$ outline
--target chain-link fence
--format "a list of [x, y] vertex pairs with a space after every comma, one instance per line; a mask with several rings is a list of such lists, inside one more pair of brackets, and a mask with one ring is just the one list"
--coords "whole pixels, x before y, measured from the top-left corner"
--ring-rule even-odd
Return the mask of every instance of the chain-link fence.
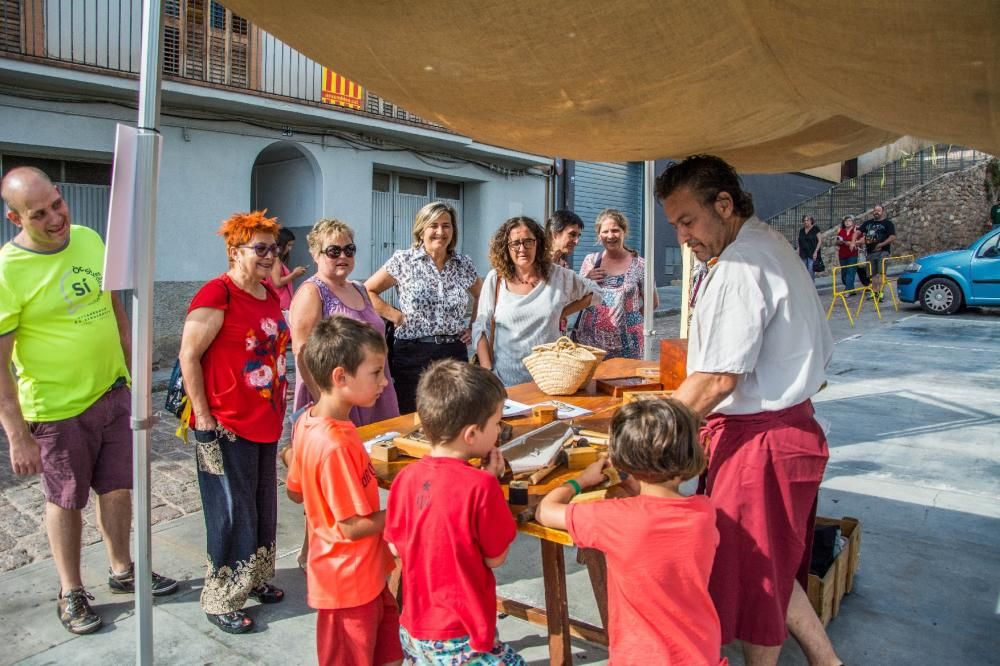
[[990, 159], [991, 155], [973, 149], [945, 144], [935, 144], [910, 155], [905, 156], [863, 175], [841, 182], [827, 191], [782, 212], [766, 221], [795, 244], [803, 215], [811, 215], [819, 229], [824, 231], [838, 225], [845, 215], [859, 216], [879, 204], [892, 199], [943, 174], [958, 171]]

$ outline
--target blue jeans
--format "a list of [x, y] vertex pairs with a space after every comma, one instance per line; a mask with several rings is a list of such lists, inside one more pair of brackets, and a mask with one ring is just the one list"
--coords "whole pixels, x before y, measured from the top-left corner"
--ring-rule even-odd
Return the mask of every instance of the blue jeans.
[[843, 268], [841, 272], [841, 278], [846, 290], [850, 290], [854, 289], [857, 267], [852, 264], [858, 263], [858, 256], [842, 258], [840, 258], [839, 262], [841, 266], [851, 266], [848, 268]]
[[811, 280], [815, 280], [815, 275], [813, 267], [814, 265], [814, 259], [811, 257], [805, 257], [807, 258], [799, 257], [803, 262]]

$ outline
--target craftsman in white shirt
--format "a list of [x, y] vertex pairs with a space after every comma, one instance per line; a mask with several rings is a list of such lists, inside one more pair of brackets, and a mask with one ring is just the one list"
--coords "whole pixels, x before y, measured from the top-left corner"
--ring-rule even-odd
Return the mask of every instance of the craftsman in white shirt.
[[707, 269], [692, 289], [693, 314], [688, 347], [687, 378], [673, 395], [706, 418], [710, 465], [701, 485], [716, 505], [720, 540], [709, 586], [722, 624], [722, 643], [741, 639], [747, 664], [777, 664], [783, 642], [791, 631], [812, 664], [841, 664], [805, 593], [818, 491], [828, 457], [826, 438], [815, 419], [810, 399], [821, 387], [833, 349], [832, 338], [815, 291], [800, 260], [787, 241], [754, 216], [752, 197], [742, 189], [736, 172], [720, 158], [696, 155], [670, 167], [657, 179], [656, 194], [681, 243], [686, 243]]

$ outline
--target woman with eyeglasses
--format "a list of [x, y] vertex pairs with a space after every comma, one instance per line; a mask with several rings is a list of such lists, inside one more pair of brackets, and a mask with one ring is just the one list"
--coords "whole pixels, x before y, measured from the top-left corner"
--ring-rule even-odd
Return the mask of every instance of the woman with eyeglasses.
[[[603, 291], [602, 301], [589, 307], [582, 312], [576, 327], [578, 342], [608, 351], [606, 358], [643, 358], [643, 326], [645, 262], [638, 252], [626, 246], [628, 219], [620, 210], [606, 209], [598, 214], [595, 221], [595, 231], [604, 250], [584, 257], [579, 274], [598, 283]], [[653, 308], [658, 307], [658, 295], [653, 291]]]
[[[291, 304], [292, 349], [295, 356], [297, 377], [293, 410], [298, 411], [320, 396], [319, 388], [304, 363], [298, 362], [300, 352], [317, 322], [335, 315], [344, 316], [369, 324], [384, 336], [384, 323], [374, 308], [363, 285], [348, 278], [355, 267], [356, 248], [353, 230], [345, 223], [336, 219], [322, 219], [315, 224], [306, 238], [310, 252], [317, 264], [316, 274], [302, 283], [296, 292]], [[387, 363], [385, 374], [389, 382], [376, 403], [370, 408], [355, 407], [351, 412], [351, 420], [357, 427], [397, 416], [400, 412]]]
[[251, 632], [255, 623], [242, 609], [249, 596], [264, 604], [282, 601], [283, 591], [267, 583], [274, 576], [277, 503], [276, 453], [285, 415], [287, 386], [285, 354], [290, 335], [275, 291], [264, 283], [277, 259], [279, 224], [259, 211], [235, 214], [222, 223], [219, 233], [226, 241], [229, 271], [205, 284], [192, 299], [185, 322], [179, 356], [186, 391], [193, 409], [190, 425], [195, 435], [198, 478], [207, 533], [208, 566], [201, 595], [201, 606], [210, 622], [229, 634]]
[[[455, 251], [458, 238], [456, 210], [444, 202], [433, 202], [422, 207], [416, 214], [412, 231], [413, 245], [410, 249], [396, 251], [383, 267], [366, 281], [365, 286], [379, 314], [396, 326], [391, 366], [401, 413], [416, 411], [416, 388], [422, 371], [435, 360], [451, 358], [461, 361], [468, 360], [467, 346], [470, 341], [469, 298], [473, 303], [471, 312], [475, 313], [482, 283], [470, 258]], [[397, 289], [399, 308], [394, 308], [378, 296], [395, 285]]]
[[531, 381], [531, 376], [523, 362], [535, 346], [556, 340], [560, 334], [560, 320], [588, 306], [594, 296], [599, 294], [597, 287], [570, 270], [551, 263], [545, 231], [531, 218], [520, 216], [509, 219], [497, 230], [490, 242], [489, 255], [492, 268], [484, 282], [472, 335], [480, 365], [494, 371], [506, 387]]

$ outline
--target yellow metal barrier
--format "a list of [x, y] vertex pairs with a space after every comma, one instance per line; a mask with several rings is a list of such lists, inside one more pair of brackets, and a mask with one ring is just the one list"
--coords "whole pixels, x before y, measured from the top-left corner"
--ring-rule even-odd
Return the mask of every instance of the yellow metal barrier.
[[[869, 261], [846, 265], [834, 265], [832, 273], [833, 296], [825, 319], [830, 320], [835, 306], [838, 300], [842, 303], [849, 320], [851, 327], [853, 327], [855, 318], [859, 315], [865, 300], [865, 293], [869, 294], [877, 315], [880, 320], [881, 315], [877, 298], [871, 286], [871, 282], [867, 285], [846, 290], [838, 279], [841, 271], [847, 268], [857, 268], [863, 266], [867, 267], [870, 276], [872, 268]], [[857, 309], [853, 316], [845, 296], [860, 292], [861, 296]]]
[[890, 288], [889, 290], [892, 298], [894, 310], [898, 311], [899, 303], [896, 292], [896, 288], [895, 284], [898, 279], [898, 274], [895, 280], [890, 281], [887, 274], [887, 266], [890, 262], [898, 264], [904, 262], [909, 263], [915, 260], [915, 254], [904, 255], [887, 257], [882, 259], [881, 264], [882, 288], [884, 294], [887, 284]]

